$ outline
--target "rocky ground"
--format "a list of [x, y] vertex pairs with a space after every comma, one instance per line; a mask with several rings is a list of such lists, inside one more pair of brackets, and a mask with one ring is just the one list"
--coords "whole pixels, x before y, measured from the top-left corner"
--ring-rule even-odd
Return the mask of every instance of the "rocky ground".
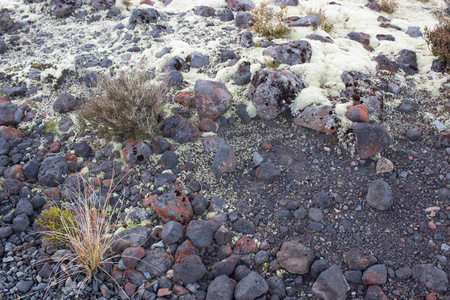
[[[307, 12], [314, 3], [285, 0], [292, 31], [286, 39], [267, 40], [253, 32], [248, 11], [256, 4], [245, 0], [215, 0], [210, 3], [173, 1], [114, 2], [109, 0], [78, 1], [74, 0], [1, 0], [0, 21], [0, 167], [2, 187], [0, 194], [0, 299], [387, 299], [449, 299], [450, 203], [450, 107], [447, 67], [434, 59], [421, 36], [425, 26], [433, 27], [439, 18], [449, 16], [445, 1], [398, 1], [398, 12], [390, 15], [380, 11], [375, 2], [341, 1], [320, 4], [336, 28], [329, 34], [318, 27], [320, 20]], [[99, 74], [134, 68], [167, 74], [172, 87], [172, 102], [165, 108], [159, 135], [136, 141], [120, 137], [108, 142], [89, 132], [81, 132], [74, 112]], [[111, 215], [119, 242], [114, 247], [113, 262], [86, 283], [84, 274], [70, 275], [70, 262], [63, 260], [71, 251], [43, 241], [38, 222], [44, 209], [67, 202], [67, 192], [83, 176], [100, 195], [112, 194], [111, 203], [120, 203], [119, 216]], [[274, 62], [280, 65], [275, 69], [268, 68]]]

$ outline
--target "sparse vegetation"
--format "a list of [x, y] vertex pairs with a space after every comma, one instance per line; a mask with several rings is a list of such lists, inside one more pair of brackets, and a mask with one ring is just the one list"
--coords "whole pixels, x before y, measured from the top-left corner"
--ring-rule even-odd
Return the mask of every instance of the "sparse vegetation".
[[56, 133], [58, 129], [58, 127], [59, 121], [57, 117], [53, 117], [55, 118], [52, 118], [48, 121], [45, 124], [45, 129], [44, 131], [48, 133]]
[[151, 135], [154, 131], [159, 120], [163, 105], [168, 101], [168, 95], [169, 88], [167, 82], [157, 83], [151, 83], [150, 75], [143, 71], [139, 70], [132, 70], [127, 72], [121, 71], [113, 77], [104, 75], [99, 77], [97, 87], [91, 92], [87, 92], [86, 98], [78, 112], [78, 119], [83, 130], [89, 129], [103, 137], [110, 138], [114, 136], [120, 136], [133, 139], [140, 138]]
[[382, 1], [377, 2], [379, 7], [381, 11], [391, 14], [398, 8], [398, 5], [396, 1], [392, 0], [380, 0]]
[[253, 23], [253, 29], [260, 35], [265, 37], [269, 40], [276, 38], [281, 38], [287, 35], [291, 30], [283, 21], [286, 15], [286, 6], [280, 5], [280, 10], [281, 11], [277, 12], [272, 8], [268, 6], [268, 3], [261, 3], [259, 6], [254, 8], [250, 13], [254, 20]]
[[439, 60], [447, 64], [450, 64], [450, 22], [447, 20], [442, 20], [434, 29], [430, 29], [425, 26], [424, 34], [424, 38], [428, 45], [434, 56], [438, 56]]
[[[42, 212], [43, 219], [37, 221], [42, 227], [42, 232], [45, 239], [53, 242], [57, 245], [68, 249], [70, 253], [61, 258], [57, 263], [61, 264], [63, 261], [67, 261], [74, 266], [69, 274], [75, 276], [81, 273], [87, 276], [83, 279], [86, 281], [93, 277], [96, 273], [103, 270], [103, 266], [109, 261], [112, 247], [116, 241], [111, 233], [112, 225], [112, 219], [110, 213], [111, 209], [109, 206], [109, 196], [103, 197], [99, 196], [93, 187], [88, 186], [87, 188], [78, 187], [77, 190], [70, 193], [71, 203], [68, 208], [63, 209], [53, 205], [50, 209]], [[79, 185], [83, 185], [87, 184], [83, 180]]]
[[325, 14], [325, 11], [321, 8], [317, 10], [309, 10], [305, 13], [308, 15], [313, 14], [317, 16], [318, 18], [318, 24], [319, 28], [320, 28], [329, 34], [334, 30], [334, 25], [331, 23], [329, 21]]
[[265, 63], [267, 68], [272, 69], [277, 69], [280, 65], [280, 63], [276, 60], [272, 58], [266, 58], [268, 57], [264, 58], [264, 63]]

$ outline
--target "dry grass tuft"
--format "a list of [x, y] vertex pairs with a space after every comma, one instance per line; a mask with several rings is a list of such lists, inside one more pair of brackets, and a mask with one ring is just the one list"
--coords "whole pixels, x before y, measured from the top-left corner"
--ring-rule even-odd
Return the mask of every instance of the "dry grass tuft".
[[68, 261], [71, 267], [68, 275], [75, 275], [82, 274], [86, 275], [83, 282], [85, 282], [94, 277], [97, 272], [104, 271], [103, 267], [110, 261], [112, 254], [111, 250], [116, 241], [111, 233], [113, 227], [111, 215], [112, 208], [109, 205], [109, 194], [105, 197], [100, 196], [91, 186], [86, 186], [86, 182], [82, 181], [79, 189], [71, 192], [71, 203], [68, 209], [54, 208], [50, 208], [47, 214], [43, 212], [43, 219], [38, 222], [42, 225], [44, 238], [58, 243], [58, 245], [71, 251], [70, 253], [63, 256], [56, 263], [60, 265], [64, 262]]
[[392, 0], [380, 0], [382, 1], [378, 2], [378, 5], [381, 11], [391, 14], [398, 8], [398, 5], [396, 1]]
[[162, 106], [168, 102], [168, 93], [170, 89], [166, 80], [160, 83], [151, 83], [151, 76], [144, 71], [138, 70], [131, 70], [127, 72], [121, 70], [114, 76], [108, 76], [104, 75], [99, 77], [96, 88], [91, 91], [86, 93], [86, 98], [80, 109], [77, 111], [78, 117], [82, 130], [91, 130], [100, 136], [110, 139], [115, 136], [119, 136], [132, 139], [142, 138], [153, 134], [160, 118], [162, 111]]

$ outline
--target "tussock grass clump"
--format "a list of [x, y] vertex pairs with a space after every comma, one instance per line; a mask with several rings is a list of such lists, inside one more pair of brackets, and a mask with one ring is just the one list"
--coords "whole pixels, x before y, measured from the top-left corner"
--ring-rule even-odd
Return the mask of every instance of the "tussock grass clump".
[[151, 135], [155, 129], [162, 111], [162, 107], [168, 100], [168, 96], [169, 88], [166, 79], [161, 83], [151, 83], [150, 75], [143, 71], [139, 70], [131, 70], [127, 72], [121, 70], [114, 76], [109, 76], [103, 75], [98, 78], [97, 87], [86, 94], [86, 98], [80, 109], [77, 111], [78, 117], [82, 130], [91, 130], [100, 136], [110, 138], [117, 136], [134, 139]]
[[447, 20], [442, 20], [434, 29], [430, 29], [425, 26], [424, 34], [424, 38], [434, 56], [437, 56], [439, 60], [449, 65], [450, 63], [450, 22]]
[[[113, 227], [111, 215], [111, 208], [109, 205], [109, 196], [100, 196], [92, 187], [88, 186], [87, 188], [80, 188], [72, 192], [70, 197], [71, 203], [68, 208], [63, 209], [53, 205], [49, 210], [42, 213], [43, 218], [37, 222], [43, 227], [42, 233], [45, 239], [53, 241], [61, 248], [65, 248], [71, 252], [62, 258], [56, 263], [61, 264], [68, 261], [73, 267], [69, 275], [86, 274], [84, 281], [88, 281], [91, 278], [98, 272], [104, 271], [104, 265], [110, 261], [112, 253], [111, 249], [117, 241], [111, 233]], [[80, 185], [87, 185], [83, 180]]]
[[286, 16], [286, 6], [280, 5], [280, 10], [281, 11], [277, 12], [272, 8], [268, 6], [268, 3], [262, 3], [257, 7], [256, 7], [250, 11], [250, 13], [254, 20], [253, 23], [253, 29], [260, 35], [265, 37], [269, 40], [276, 38], [280, 38], [285, 37], [289, 33], [291, 29], [285, 24], [283, 20]]

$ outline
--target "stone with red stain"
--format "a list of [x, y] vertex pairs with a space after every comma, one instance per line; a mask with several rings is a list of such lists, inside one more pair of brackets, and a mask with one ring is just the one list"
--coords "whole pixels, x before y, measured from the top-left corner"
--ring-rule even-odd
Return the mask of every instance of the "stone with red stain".
[[181, 104], [186, 107], [191, 108], [195, 107], [196, 99], [196, 97], [194, 93], [182, 92], [176, 97], [175, 101], [180, 104]]
[[47, 196], [50, 200], [55, 201], [60, 201], [61, 199], [61, 190], [57, 187], [53, 187], [51, 188], [47, 188], [43, 190], [43, 194]]
[[142, 5], [143, 4], [150, 5], [150, 6], [154, 5], [154, 2], [150, 0], [143, 0], [139, 3]]
[[223, 144], [218, 149], [213, 161], [212, 166], [212, 171], [216, 174], [229, 173], [235, 171], [237, 163], [236, 160], [236, 156], [234, 150], [229, 146], [225, 144]]
[[131, 298], [136, 292], [138, 287], [138, 286], [130, 282], [128, 283], [126, 283], [124, 287], [124, 290], [127, 296]]
[[362, 281], [364, 285], [381, 285], [386, 283], [387, 279], [387, 269], [385, 265], [381, 264], [377, 264], [370, 267], [365, 271], [364, 272], [362, 277]]
[[377, 260], [374, 256], [370, 255], [364, 255], [357, 251], [353, 250], [352, 251], [344, 252], [343, 255], [345, 262], [349, 265], [349, 269], [356, 270], [364, 270], [377, 262]]
[[124, 275], [130, 282], [139, 286], [145, 281], [145, 276], [140, 272], [134, 269], [130, 268], [128, 268], [124, 273]]
[[366, 294], [366, 295], [364, 299], [367, 300], [385, 300], [389, 299], [387, 297], [378, 285], [373, 285], [369, 287]]
[[350, 39], [360, 43], [363, 45], [369, 45], [370, 43], [370, 35], [362, 32], [352, 32], [346, 35], [348, 36], [346, 37], [350, 38]]
[[174, 284], [173, 289], [172, 289], [174, 294], [179, 296], [184, 295], [189, 293], [189, 290], [188, 290], [182, 286], [178, 284]]
[[201, 120], [198, 127], [200, 131], [207, 132], [212, 132], [216, 133], [218, 131], [219, 127], [218, 123], [217, 123], [210, 119], [206, 118], [205, 118]]
[[355, 123], [353, 126], [353, 131], [355, 135], [356, 141], [356, 148], [359, 155], [361, 159], [365, 159], [370, 157], [385, 150], [390, 146], [392, 142], [392, 138], [385, 127], [381, 125], [377, 125], [362, 123]]
[[193, 244], [190, 240], [186, 240], [178, 247], [175, 256], [175, 262], [178, 263], [183, 259], [191, 255], [198, 255], [199, 253], [199, 251]]
[[61, 147], [61, 143], [57, 142], [55, 142], [51, 144], [50, 146], [50, 150], [53, 154], [54, 153], [60, 152], [59, 151]]
[[172, 291], [167, 288], [160, 288], [159, 290], [158, 288], [157, 296], [160, 297], [170, 296], [172, 293]]
[[141, 247], [128, 247], [123, 251], [122, 255], [122, 259], [124, 263], [127, 268], [135, 268], [137, 264], [145, 255], [145, 250]]
[[319, 106], [313, 107], [309, 106], [293, 121], [297, 125], [305, 127], [321, 132], [328, 134], [332, 134], [336, 132], [336, 125], [334, 119], [331, 115], [332, 114], [332, 110], [331, 106]]
[[0, 129], [0, 137], [6, 138], [5, 139], [6, 141], [10, 141], [12, 139], [22, 139], [22, 135], [23, 136], [22, 132], [14, 128], [5, 126], [1, 126]]
[[78, 158], [76, 155], [70, 152], [68, 152], [67, 154], [66, 152], [65, 158], [67, 161], [68, 162], [77, 162]]
[[262, 70], [255, 73], [249, 86], [248, 97], [256, 108], [256, 111], [259, 116], [264, 119], [272, 119], [277, 117], [278, 115], [289, 107], [295, 99], [298, 93], [304, 86], [297, 75], [288, 70], [276, 71], [278, 70]]
[[142, 204], [143, 204], [144, 207], [150, 206], [152, 201], [157, 197], [156, 195], [152, 195], [144, 199]]
[[437, 294], [435, 293], [432, 293], [428, 294], [425, 298], [425, 300], [437, 300], [438, 298], [437, 299]]
[[27, 178], [26, 177], [24, 173], [23, 168], [21, 165], [13, 165], [5, 170], [4, 173], [4, 177], [6, 178], [10, 178], [22, 181], [26, 181]]
[[346, 119], [347, 117], [350, 121], [362, 123], [368, 123], [369, 121], [369, 115], [367, 110], [364, 106], [360, 104], [361, 105], [357, 105], [349, 107], [348, 108], [346, 114]]
[[127, 140], [127, 143], [123, 151], [123, 154], [126, 162], [131, 165], [135, 163], [140, 162], [147, 160], [149, 156], [153, 154], [152, 148], [147, 144], [139, 140]]
[[220, 146], [226, 144], [224, 138], [220, 137], [216, 135], [217, 136], [212, 136], [206, 137], [202, 139], [202, 143], [204, 147], [207, 152], [211, 152], [213, 150], [220, 148]]
[[181, 143], [185, 143], [195, 141], [201, 136], [201, 134], [197, 127], [188, 120], [183, 120], [179, 122], [179, 123], [173, 131], [172, 133], [172, 137], [176, 142]]
[[223, 245], [221, 246], [220, 246], [217, 252], [217, 258], [221, 260], [226, 258], [230, 256], [231, 256], [232, 252], [231, 246], [229, 245]]
[[234, 249], [234, 253], [239, 254], [245, 254], [243, 255], [249, 254], [255, 251], [256, 249], [256, 244], [254, 240], [247, 236], [244, 236], [236, 242]]
[[176, 221], [180, 223], [185, 223], [190, 221], [193, 216], [193, 211], [191, 203], [183, 194], [178, 188], [173, 188], [172, 190], [156, 198], [150, 200], [152, 209], [156, 211], [159, 217], [164, 221]]
[[23, 117], [23, 110], [19, 107], [18, 106], [11, 103], [5, 102], [7, 103], [0, 103], [0, 125], [16, 125], [20, 123]]
[[224, 83], [211, 81], [207, 80], [200, 80], [200, 79], [195, 82], [194, 90], [196, 98], [196, 106], [199, 119], [208, 118], [214, 120], [216, 119], [227, 111], [231, 105], [232, 100], [232, 96], [226, 87]]
[[158, 154], [162, 154], [170, 149], [171, 145], [170, 142], [166, 141], [163, 136], [156, 136], [152, 138], [152, 148], [154, 153]]
[[380, 70], [384, 70], [388, 71], [392, 73], [396, 73], [398, 71], [398, 67], [397, 63], [391, 61], [384, 55], [380, 55], [373, 59], [377, 62], [379, 71]]

